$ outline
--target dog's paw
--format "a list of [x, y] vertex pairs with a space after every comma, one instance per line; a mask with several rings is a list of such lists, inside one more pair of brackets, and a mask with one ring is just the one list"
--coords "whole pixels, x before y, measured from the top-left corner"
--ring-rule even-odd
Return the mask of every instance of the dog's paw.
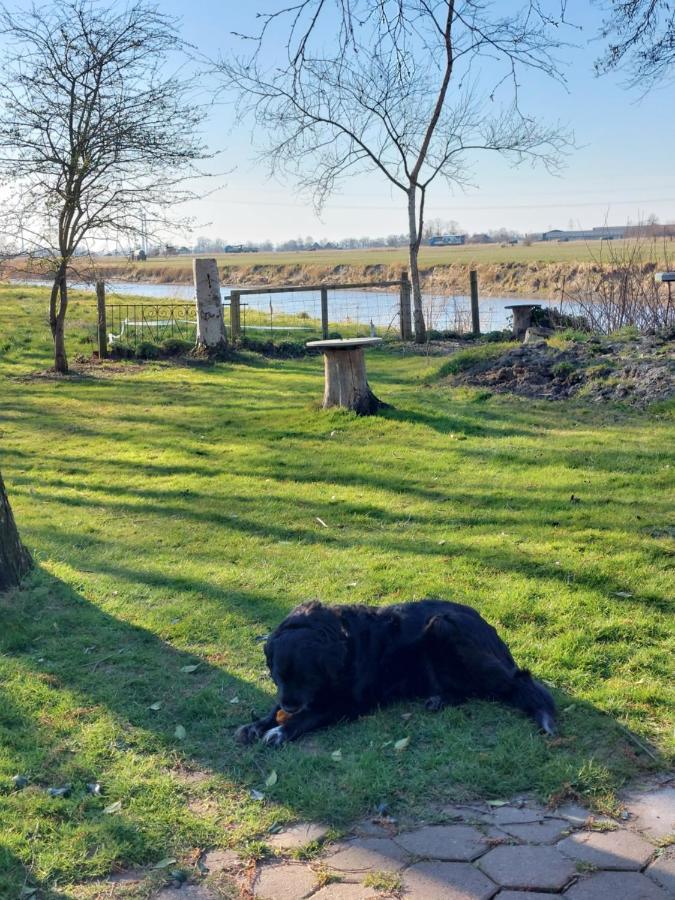
[[236, 741], [242, 744], [250, 744], [257, 740], [261, 737], [261, 731], [257, 723], [248, 724], [240, 726], [236, 731], [234, 736]]
[[286, 741], [286, 732], [284, 726], [280, 725], [269, 730], [265, 733], [262, 739], [265, 744], [269, 746], [278, 747]]
[[428, 698], [425, 702], [425, 708], [429, 711], [433, 712], [437, 712], [444, 706], [443, 701], [441, 697], [437, 695]]

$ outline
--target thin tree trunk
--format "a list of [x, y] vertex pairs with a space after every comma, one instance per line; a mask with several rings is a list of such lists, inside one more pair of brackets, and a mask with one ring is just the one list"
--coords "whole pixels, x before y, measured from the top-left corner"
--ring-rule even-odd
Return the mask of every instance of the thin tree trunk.
[[6, 590], [17, 585], [32, 565], [31, 557], [20, 541], [11, 509], [6, 494], [1, 474], [0, 475], [0, 591]]
[[61, 265], [57, 271], [51, 291], [50, 300], [50, 326], [54, 342], [54, 370], [62, 374], [68, 374], [69, 370], [65, 346], [65, 319], [68, 303], [66, 265]]
[[409, 253], [410, 275], [413, 299], [413, 320], [416, 343], [424, 343], [426, 339], [426, 326], [424, 320], [420, 279], [418, 264], [418, 256], [422, 221], [418, 226], [416, 204], [416, 187], [411, 187], [408, 194], [409, 240]]

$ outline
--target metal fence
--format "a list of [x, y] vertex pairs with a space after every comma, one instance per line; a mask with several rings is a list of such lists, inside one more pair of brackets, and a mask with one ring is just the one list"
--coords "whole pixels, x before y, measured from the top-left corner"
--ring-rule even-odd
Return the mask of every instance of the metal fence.
[[196, 308], [194, 302], [163, 302], [159, 303], [115, 303], [106, 305], [106, 318], [109, 344], [123, 343], [135, 346], [143, 342], [158, 343], [172, 338], [194, 342], [196, 338]]
[[400, 280], [374, 283], [232, 289], [229, 294], [231, 334], [235, 339], [242, 335], [265, 333], [271, 337], [293, 337], [308, 338], [375, 336], [410, 339], [412, 332], [410, 309], [410, 284], [405, 276]]
[[[412, 339], [410, 284], [406, 276], [399, 281], [358, 284], [315, 285], [282, 287], [235, 288], [223, 291], [223, 314], [230, 338], [250, 337], [278, 341], [286, 340], [305, 341], [319, 338], [376, 336], [393, 340]], [[119, 302], [117, 297], [114, 303], [105, 303], [107, 344], [125, 343], [135, 347], [144, 342], [158, 344], [171, 338], [195, 343], [197, 331], [196, 304], [191, 300], [160, 300], [153, 302]], [[471, 310], [468, 298], [424, 293], [423, 310], [427, 328], [432, 331], [464, 333], [472, 330]], [[481, 310], [481, 326], [490, 331], [496, 324], [488, 307]]]

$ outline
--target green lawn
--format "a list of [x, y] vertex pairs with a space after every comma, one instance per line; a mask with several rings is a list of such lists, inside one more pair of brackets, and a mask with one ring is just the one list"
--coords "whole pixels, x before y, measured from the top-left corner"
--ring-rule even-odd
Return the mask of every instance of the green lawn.
[[[320, 358], [273, 362], [250, 354], [214, 366], [120, 363], [66, 379], [34, 376], [50, 364], [44, 291], [5, 287], [0, 294], [0, 466], [23, 536], [39, 564], [22, 589], [0, 599], [0, 897], [17, 897], [23, 885], [60, 886], [58, 896], [83, 896], [70, 883], [171, 857], [188, 868], [196, 847], [225, 846], [256, 854], [274, 824], [310, 816], [342, 829], [382, 801], [402, 816], [451, 798], [479, 795], [495, 799], [529, 789], [544, 797], [574, 794], [607, 808], [617, 787], [637, 772], [665, 766], [671, 744], [669, 626], [672, 620], [673, 415], [575, 403], [535, 403], [448, 386], [435, 377], [443, 360], [388, 351], [369, 353], [370, 386], [393, 408], [369, 420], [317, 409], [323, 378]], [[428, 715], [419, 703], [396, 707], [276, 751], [235, 746], [232, 730], [273, 699], [260, 641], [296, 603], [318, 596], [330, 602], [388, 603], [431, 595], [472, 603], [501, 631], [519, 662], [553, 685], [560, 708], [561, 738], [544, 739], [517, 713], [483, 702]], [[75, 298], [68, 341], [71, 355], [91, 350], [93, 302]], [[45, 788], [73, 785], [68, 797], [49, 797]], [[15, 774], [30, 779], [23, 791], [12, 788]], [[100, 782], [103, 796], [86, 793], [86, 783]], [[411, 743], [398, 753], [392, 743], [407, 735]]]

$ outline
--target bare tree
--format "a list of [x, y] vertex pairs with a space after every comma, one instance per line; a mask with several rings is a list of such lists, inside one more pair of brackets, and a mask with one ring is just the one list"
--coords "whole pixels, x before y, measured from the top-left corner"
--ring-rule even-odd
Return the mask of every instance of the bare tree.
[[32, 565], [30, 554], [21, 543], [6, 493], [1, 474], [0, 475], [0, 591], [4, 591], [12, 587], [16, 586]]
[[675, 4], [670, 0], [599, 0], [607, 15], [602, 28], [602, 37], [609, 40], [605, 55], [596, 61], [596, 72], [604, 73], [618, 68], [628, 73], [630, 86], [648, 89], [657, 82], [668, 77], [675, 63]]
[[423, 238], [428, 239], [434, 236], [439, 236], [445, 234], [458, 234], [461, 230], [459, 223], [455, 220], [445, 220], [439, 217], [428, 219], [423, 227]]
[[[437, 177], [456, 187], [470, 182], [470, 159], [481, 151], [495, 151], [517, 162], [538, 160], [553, 169], [567, 140], [559, 126], [543, 127], [521, 110], [519, 80], [523, 69], [533, 70], [540, 77], [561, 78], [554, 51], [562, 44], [554, 27], [564, 20], [559, 7], [557, 19], [544, 13], [540, 0], [526, 1], [518, 12], [503, 16], [491, 0], [301, 0], [262, 16], [260, 31], [251, 37], [252, 53], [219, 65], [228, 86], [237, 90], [241, 115], [252, 115], [255, 123], [269, 138], [263, 153], [273, 171], [286, 172], [312, 193], [317, 211], [346, 176], [376, 171], [406, 196], [416, 341], [426, 339], [418, 264], [427, 192]], [[286, 24], [285, 59], [271, 58], [269, 43]], [[332, 36], [332, 52], [325, 51], [327, 30]]]
[[180, 57], [184, 48], [174, 21], [143, 0], [121, 7], [96, 0], [66, 0], [15, 12], [0, 6], [0, 30], [4, 33], [6, 49], [2, 62], [3, 78], [0, 87], [0, 167], [10, 198], [4, 205], [4, 232], [31, 257], [40, 261], [53, 279], [48, 315], [55, 346], [55, 370], [68, 373], [64, 328], [68, 302], [68, 270], [75, 256], [98, 241], [140, 236], [166, 225], [177, 204], [195, 196], [185, 181], [196, 174], [195, 163], [208, 157], [197, 132], [205, 110], [195, 99], [194, 85]]

